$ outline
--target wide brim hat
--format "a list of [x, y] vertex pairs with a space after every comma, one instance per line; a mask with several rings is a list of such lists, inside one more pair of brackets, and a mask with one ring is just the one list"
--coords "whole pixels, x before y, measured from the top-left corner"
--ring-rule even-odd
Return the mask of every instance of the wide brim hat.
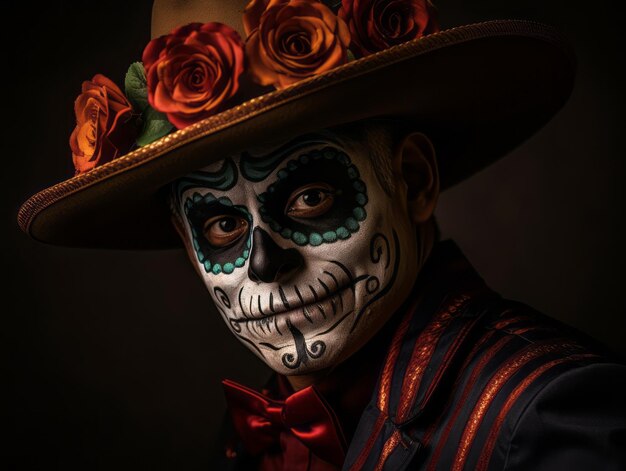
[[[172, 225], [166, 200], [168, 183], [213, 162], [239, 153], [251, 146], [284, 141], [304, 133], [374, 117], [392, 117], [407, 120], [431, 138], [436, 149], [442, 188], [448, 188], [497, 160], [540, 129], [564, 105], [572, 90], [575, 72], [575, 59], [567, 41], [551, 27], [533, 22], [514, 20], [499, 20], [457, 27], [426, 35], [357, 59], [276, 90], [263, 89], [249, 99], [42, 191], [29, 198], [19, 210], [18, 221], [21, 228], [36, 240], [57, 245], [81, 247], [143, 249], [178, 247], [181, 243]], [[156, 2], [153, 14], [153, 38], [190, 22], [219, 21], [241, 31], [241, 14], [247, 1], [194, 0], [190, 2]]]

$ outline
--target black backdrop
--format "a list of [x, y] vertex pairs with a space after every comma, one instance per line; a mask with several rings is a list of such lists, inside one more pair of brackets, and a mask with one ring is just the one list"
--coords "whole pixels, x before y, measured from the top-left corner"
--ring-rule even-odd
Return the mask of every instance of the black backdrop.
[[[181, 252], [110, 252], [56, 248], [35, 243], [19, 232], [14, 219], [20, 203], [34, 192], [70, 176], [73, 171], [67, 141], [73, 125], [72, 104], [83, 80], [100, 71], [120, 83], [128, 64], [139, 59], [148, 40], [151, 2], [147, 0], [94, 2], [57, 0], [35, 5], [28, 2], [2, 1], [2, 92], [2, 213], [4, 218], [2, 332], [3, 361], [2, 390], [10, 393], [2, 408], [8, 439], [0, 441], [3, 469], [207, 469], [208, 456], [223, 409], [219, 380], [225, 376], [255, 385], [268, 373], [262, 364], [235, 341], [211, 309], [208, 295]], [[581, 64], [574, 94], [565, 109], [542, 131], [502, 161], [442, 195], [438, 215], [444, 236], [453, 237], [491, 285], [509, 297], [524, 301], [601, 339], [622, 354], [626, 352], [624, 329], [624, 196], [622, 151], [624, 60], [619, 28], [623, 19], [608, 0], [584, 2], [533, 0], [439, 0], [443, 27], [491, 18], [529, 18], [556, 25], [573, 40]]]

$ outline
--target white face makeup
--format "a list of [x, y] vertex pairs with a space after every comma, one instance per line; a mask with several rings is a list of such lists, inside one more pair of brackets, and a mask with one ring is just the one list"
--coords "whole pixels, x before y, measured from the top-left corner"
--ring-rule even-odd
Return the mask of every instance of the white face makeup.
[[269, 152], [245, 152], [187, 176], [175, 183], [175, 201], [193, 262], [198, 268], [219, 312], [234, 335], [274, 370], [284, 375], [305, 374], [338, 364], [368, 341], [406, 298], [417, 272], [415, 233], [403, 204], [383, 190], [364, 147], [350, 144], [329, 132], [301, 137]]

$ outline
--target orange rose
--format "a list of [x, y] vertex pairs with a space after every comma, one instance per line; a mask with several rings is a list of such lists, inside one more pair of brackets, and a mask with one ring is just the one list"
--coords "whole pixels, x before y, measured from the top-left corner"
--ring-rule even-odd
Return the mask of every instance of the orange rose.
[[351, 50], [362, 57], [417, 38], [438, 31], [439, 29], [434, 17], [434, 8], [429, 0], [342, 0], [342, 5], [338, 14], [349, 26], [352, 39]]
[[132, 107], [120, 89], [111, 80], [99, 74], [93, 77], [91, 81], [85, 81], [82, 85], [82, 91], [75, 103], [75, 111], [77, 124], [70, 138], [70, 142], [76, 174], [84, 173], [99, 165], [106, 163], [129, 151], [133, 144], [138, 131], [133, 119]]
[[[267, 8], [271, 0], [251, 0], [244, 9], [242, 20], [245, 33], [247, 37], [259, 26], [261, 16]], [[280, 4], [283, 0], [273, 0], [272, 4]]]
[[239, 87], [239, 79], [244, 70], [244, 46], [239, 34], [230, 27], [220, 23], [213, 22], [204, 24], [194, 23], [175, 29], [171, 34], [152, 40], [144, 50], [143, 61], [146, 72], [148, 88], [148, 100], [153, 108], [166, 114], [169, 121], [180, 129], [219, 112], [227, 100], [235, 95]]
[[347, 49], [350, 42], [350, 35], [347, 25], [319, 0], [252, 0], [245, 9], [243, 21], [248, 37], [246, 41], [246, 52], [252, 77], [257, 83], [282, 88], [306, 78], [332, 69], [348, 61]]

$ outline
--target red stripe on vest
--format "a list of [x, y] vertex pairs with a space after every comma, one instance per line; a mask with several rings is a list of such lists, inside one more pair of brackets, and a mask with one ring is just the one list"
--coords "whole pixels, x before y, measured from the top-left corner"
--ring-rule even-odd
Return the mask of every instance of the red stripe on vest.
[[465, 404], [469, 395], [474, 388], [475, 384], [486, 366], [503, 347], [515, 337], [508, 336], [501, 339], [490, 348], [481, 358], [478, 363], [474, 368], [463, 390], [460, 398], [457, 402], [457, 407], [450, 418], [434, 452], [433, 453], [427, 470], [431, 471], [435, 469], [439, 461], [441, 454], [463, 405]]
[[[490, 330], [478, 340], [472, 349], [468, 354], [465, 360], [458, 371], [462, 372], [467, 371], [469, 365], [479, 351], [491, 338], [495, 334], [496, 330]], [[433, 422], [427, 430], [422, 438], [422, 443], [425, 448], [429, 445], [433, 435], [440, 427], [445, 413], [442, 413], [439, 419]], [[513, 318], [509, 318], [498, 323], [499, 328], [503, 328], [520, 320], [520, 316]], [[454, 401], [454, 396], [450, 395], [449, 399], [443, 409], [444, 412], [451, 408]], [[452, 387], [452, 391], [456, 390], [464, 376], [460, 374], [455, 381]], [[453, 417], [455, 420], [458, 410], [454, 413]], [[437, 443], [442, 444], [441, 440]], [[445, 434], [446, 439], [448, 434]]]
[[416, 300], [414, 306], [408, 310], [397, 329], [392, 340], [390, 348], [382, 371], [378, 394], [377, 406], [380, 412], [370, 435], [354, 464], [350, 467], [350, 471], [357, 471], [362, 468], [377, 439], [388, 416], [389, 399], [391, 388], [391, 383], [395, 364], [399, 355], [403, 340], [407, 332], [417, 304], [420, 300]]
[[396, 430], [389, 438], [384, 445], [377, 464], [373, 471], [382, 471], [387, 459], [395, 449], [401, 441], [400, 431]]
[[465, 305], [470, 298], [464, 294], [454, 298], [444, 309], [440, 310], [434, 318], [425, 328], [420, 334], [416, 342], [408, 365], [406, 369], [402, 385], [400, 401], [396, 415], [399, 422], [401, 422], [405, 419], [413, 404], [418, 390], [424, 375], [426, 368], [430, 362], [436, 347], [445, 330], [453, 319], [455, 314]]
[[459, 444], [458, 450], [450, 471], [460, 471], [464, 468], [472, 444], [484, 417], [497, 394], [508, 380], [524, 366], [533, 360], [548, 354], [566, 350], [569, 347], [573, 347], [575, 344], [563, 341], [556, 343], [552, 341], [550, 343], [538, 344], [533, 344], [525, 348], [517, 354], [494, 374], [483, 390], [468, 420]]
[[539, 367], [524, 379], [509, 396], [494, 422], [491, 428], [487, 439], [476, 468], [476, 471], [486, 471], [489, 465], [498, 436], [503, 423], [510, 410], [525, 390], [544, 373], [556, 366], [564, 363], [588, 358], [597, 357], [597, 355], [591, 354], [581, 354], [553, 360]]

